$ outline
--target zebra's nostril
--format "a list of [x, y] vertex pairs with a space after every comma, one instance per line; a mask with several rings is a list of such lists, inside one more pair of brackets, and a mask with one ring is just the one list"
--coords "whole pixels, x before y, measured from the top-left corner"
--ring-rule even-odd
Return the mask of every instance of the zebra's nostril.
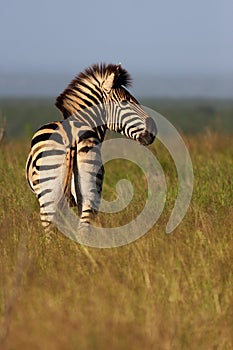
[[155, 137], [157, 133], [157, 128], [154, 120], [151, 117], [147, 119], [146, 122], [146, 129], [151, 136], [151, 137], [155, 138]]

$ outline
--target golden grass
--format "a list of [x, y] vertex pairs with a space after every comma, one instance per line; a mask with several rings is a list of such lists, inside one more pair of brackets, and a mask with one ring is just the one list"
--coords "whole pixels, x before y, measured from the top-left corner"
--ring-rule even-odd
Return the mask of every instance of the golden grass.
[[[40, 225], [37, 201], [27, 186], [24, 176], [24, 164], [28, 148], [28, 142], [13, 142], [1, 145], [0, 164], [0, 184], [1, 188], [0, 207], [0, 244], [1, 250], [0, 267], [1, 271], [0, 280], [1, 341], [0, 346], [1, 350], [26, 349], [67, 350], [80, 349], [223, 349], [233, 349], [233, 211], [232, 202], [233, 142], [231, 137], [206, 132], [204, 135], [185, 137], [194, 166], [195, 184], [193, 198], [186, 217], [172, 235], [165, 235], [165, 226], [174, 202], [175, 170], [170, 158], [162, 146], [156, 143], [150, 148], [155, 150], [167, 176], [169, 191], [168, 196], [171, 200], [158, 222], [144, 237], [129, 245], [112, 249], [98, 249], [83, 247], [56, 232], [49, 236], [44, 233]], [[107, 196], [111, 188], [111, 177], [107, 176], [114, 173], [114, 162], [108, 166], [104, 191]], [[132, 215], [133, 207], [125, 213], [121, 215]], [[122, 163], [122, 172], [128, 166]], [[135, 184], [140, 188], [141, 182]], [[115, 220], [112, 215], [109, 220]]]

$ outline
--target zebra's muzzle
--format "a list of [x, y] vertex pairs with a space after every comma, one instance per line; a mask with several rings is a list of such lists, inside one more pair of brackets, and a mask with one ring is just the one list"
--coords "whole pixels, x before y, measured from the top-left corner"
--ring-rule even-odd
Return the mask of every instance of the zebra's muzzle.
[[145, 131], [140, 134], [138, 138], [138, 142], [143, 145], [148, 145], [152, 143], [155, 139], [157, 132], [157, 128], [155, 122], [152, 118], [151, 119], [150, 117], [146, 119], [146, 127]]
[[152, 143], [153, 143], [154, 139], [155, 139], [155, 135], [148, 131], [146, 131], [140, 135], [137, 140], [140, 144], [144, 145], [148, 145]]

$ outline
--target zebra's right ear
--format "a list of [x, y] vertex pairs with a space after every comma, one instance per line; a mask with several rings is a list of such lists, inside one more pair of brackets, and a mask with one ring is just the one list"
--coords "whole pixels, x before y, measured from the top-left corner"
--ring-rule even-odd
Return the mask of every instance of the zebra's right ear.
[[105, 81], [104, 81], [102, 86], [104, 90], [108, 93], [109, 93], [113, 86], [115, 75], [114, 71], [113, 73], [110, 74]]

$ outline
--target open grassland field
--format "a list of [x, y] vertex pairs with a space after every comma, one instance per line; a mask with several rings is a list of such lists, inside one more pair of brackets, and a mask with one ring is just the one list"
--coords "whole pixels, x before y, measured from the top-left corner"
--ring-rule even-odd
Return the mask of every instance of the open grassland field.
[[[0, 325], [0, 350], [36, 349], [40, 350], [113, 349], [192, 349], [205, 349], [229, 350], [233, 349], [233, 141], [232, 135], [204, 129], [201, 133], [183, 136], [192, 159], [195, 179], [193, 197], [185, 218], [175, 231], [169, 235], [165, 233], [165, 227], [174, 205], [177, 191], [177, 177], [174, 163], [165, 148], [157, 140], [148, 148], [155, 153], [165, 173], [168, 190], [165, 209], [155, 226], [143, 237], [130, 245], [109, 249], [97, 249], [79, 245], [55, 230], [51, 235], [45, 234], [40, 224], [38, 203], [25, 181], [24, 168], [30, 144], [29, 138], [18, 140], [3, 140], [0, 146]], [[107, 163], [103, 197], [109, 200], [115, 198], [115, 185], [118, 180], [126, 177], [132, 181], [135, 193], [132, 203], [123, 212], [116, 215], [100, 215], [99, 222], [113, 225], [129, 222], [140, 212], [145, 202], [146, 184], [141, 170], [131, 162], [119, 160]]]

